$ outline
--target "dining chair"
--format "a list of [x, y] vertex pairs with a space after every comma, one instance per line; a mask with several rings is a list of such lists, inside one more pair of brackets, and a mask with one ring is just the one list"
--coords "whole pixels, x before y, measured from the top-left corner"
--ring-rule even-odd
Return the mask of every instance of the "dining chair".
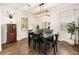
[[50, 36], [48, 38], [44, 38], [43, 40], [44, 46], [44, 54], [47, 54], [47, 51], [51, 48], [52, 48], [53, 43], [54, 39], [54, 35]]
[[36, 48], [36, 43], [38, 42], [39, 36], [40, 35], [33, 33], [35, 32], [29, 32], [28, 35], [28, 46], [30, 46], [31, 42], [34, 49]]
[[42, 39], [41, 35], [43, 34], [37, 33], [39, 34], [34, 34], [33, 42], [34, 44], [33, 43], [33, 48], [36, 49], [38, 48], [40, 54], [41, 49], [41, 46], [43, 42]]
[[54, 46], [54, 55], [55, 55], [58, 49], [57, 50], [57, 45], [58, 41], [57, 43], [59, 35], [58, 33], [56, 34], [55, 35], [55, 39], [52, 45], [53, 48]]
[[33, 39], [33, 32], [29, 32], [28, 35], [28, 45], [30, 48], [30, 45]]
[[39, 34], [35, 34], [34, 32], [34, 39], [33, 37], [34, 46], [32, 47], [36, 48], [36, 44], [39, 40], [40, 36]]
[[[44, 47], [45, 45], [44, 50], [44, 54], [47, 54], [48, 49], [53, 48], [54, 48], [54, 56], [56, 54], [57, 50], [57, 43], [59, 35], [58, 33], [53, 35], [52, 36], [45, 39], [44, 42], [45, 43]], [[55, 35], [55, 39], [54, 37]]]

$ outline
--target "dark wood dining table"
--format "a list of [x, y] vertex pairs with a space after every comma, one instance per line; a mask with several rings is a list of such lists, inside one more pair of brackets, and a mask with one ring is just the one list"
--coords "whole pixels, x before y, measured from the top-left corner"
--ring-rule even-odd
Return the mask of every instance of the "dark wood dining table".
[[[41, 44], [40, 40], [41, 41], [42, 39], [44, 46], [44, 48], [43, 48], [46, 55], [47, 50], [46, 46], [47, 48], [47, 44], [46, 41], [51, 39], [51, 36], [55, 34], [51, 33], [47, 33], [43, 32], [42, 33], [36, 32], [33, 33], [36, 35], [40, 35], [40, 39], [38, 39]], [[40, 45], [40, 47], [41, 47], [41, 46]]]
[[[48, 51], [47, 47], [48, 45], [54, 42], [54, 40], [52, 41], [50, 40], [53, 35], [54, 38], [52, 39], [55, 39], [55, 33], [47, 33], [43, 32], [41, 33], [34, 31], [36, 32], [31, 32], [34, 33], [36, 36], [37, 38], [37, 35], [41, 35], [38, 37], [40, 38], [34, 39], [39, 41], [38, 43], [36, 40], [36, 43], [41, 44], [41, 40], [42, 42], [43, 40], [42, 45], [37, 45], [41, 48], [42, 47], [43, 47], [42, 50], [44, 50], [44, 54], [47, 54], [47, 49]], [[49, 41], [51, 42], [46, 42]], [[40, 51], [41, 49], [38, 50]], [[50, 48], [49, 46], [48, 48]]]
[[43, 32], [40, 33], [35, 31], [35, 32], [32, 33], [39, 35], [37, 34], [40, 34], [44, 37], [46, 38], [52, 35], [53, 35], [53, 33], [49, 33]]

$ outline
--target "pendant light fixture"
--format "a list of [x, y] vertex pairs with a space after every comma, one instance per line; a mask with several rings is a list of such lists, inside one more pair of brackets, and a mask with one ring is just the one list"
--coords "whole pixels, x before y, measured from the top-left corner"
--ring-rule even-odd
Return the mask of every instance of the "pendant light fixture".
[[50, 14], [48, 10], [46, 9], [45, 9], [44, 5], [45, 7], [45, 3], [40, 3], [42, 4], [39, 4], [40, 9], [41, 10], [33, 15], [40, 16], [49, 16], [49, 14]]

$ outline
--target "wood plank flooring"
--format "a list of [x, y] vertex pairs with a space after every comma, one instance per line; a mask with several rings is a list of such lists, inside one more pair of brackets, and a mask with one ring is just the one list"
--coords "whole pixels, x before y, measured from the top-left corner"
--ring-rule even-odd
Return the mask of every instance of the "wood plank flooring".
[[[43, 53], [39, 53], [37, 49], [34, 49], [30, 47], [28, 47], [27, 40], [28, 39], [23, 39], [23, 40], [9, 44], [10, 45], [3, 45], [3, 51], [1, 53], [0, 51], [0, 55], [43, 55]], [[70, 45], [66, 42], [65, 42], [61, 41], [63, 42], [58, 42], [58, 50], [56, 55], [79, 55], [79, 47], [75, 47]], [[53, 50], [54, 49], [50, 49], [47, 54], [48, 55], [54, 55]]]

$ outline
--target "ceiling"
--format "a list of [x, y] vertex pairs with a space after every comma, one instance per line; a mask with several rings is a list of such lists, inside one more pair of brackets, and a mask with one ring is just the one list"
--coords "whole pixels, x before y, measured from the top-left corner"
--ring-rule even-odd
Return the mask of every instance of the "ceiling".
[[[12, 7], [19, 10], [26, 12], [34, 13], [39, 11], [40, 9], [39, 4], [41, 3], [0, 3], [0, 5]], [[66, 4], [62, 3], [45, 3], [44, 6], [45, 9], [48, 9], [52, 7], [52, 8], [60, 6], [62, 6], [71, 5], [67, 3]]]
[[[23, 11], [34, 12], [39, 11], [39, 7], [40, 9], [39, 4], [41, 3], [29, 3], [31, 4], [25, 3], [4, 3], [0, 4], [1, 5], [12, 7]], [[55, 4], [53, 3], [54, 4], [50, 3], [45, 3], [44, 7], [46, 8], [50, 8], [52, 6], [56, 5], [56, 2]]]

